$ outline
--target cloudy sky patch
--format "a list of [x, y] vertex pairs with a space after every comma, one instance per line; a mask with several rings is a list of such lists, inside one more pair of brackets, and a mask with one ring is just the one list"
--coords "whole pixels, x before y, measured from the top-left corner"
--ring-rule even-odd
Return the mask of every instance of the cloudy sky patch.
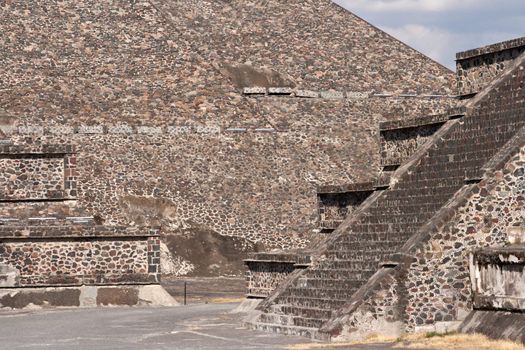
[[454, 69], [455, 65], [454, 61], [456, 52], [462, 51], [518, 37], [525, 36], [525, 0], [519, 0], [350, 0], [336, 0], [335, 2], [348, 9], [364, 19], [448, 67]]

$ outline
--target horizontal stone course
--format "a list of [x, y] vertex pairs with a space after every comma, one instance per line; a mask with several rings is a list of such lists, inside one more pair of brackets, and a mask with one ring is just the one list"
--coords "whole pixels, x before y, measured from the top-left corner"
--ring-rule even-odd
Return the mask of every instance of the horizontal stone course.
[[478, 93], [505, 70], [512, 66], [516, 59], [525, 52], [525, 38], [520, 38], [489, 46], [460, 53], [457, 54], [457, 62], [458, 90], [460, 95], [466, 96]]
[[496, 53], [497, 52], [520, 47], [525, 46], [525, 37], [520, 37], [522, 38], [518, 38], [486, 46], [457, 53], [456, 56], [456, 60], [463, 60], [488, 54]]
[[[59, 226], [61, 224], [49, 226], [49, 221], [56, 221], [55, 217], [42, 220], [42, 218], [36, 218], [43, 221], [42, 225], [28, 225], [24, 226], [20, 225], [0, 225], [0, 239], [24, 240], [31, 239], [66, 238], [85, 238], [90, 237], [95, 238], [110, 237], [148, 237], [161, 235], [159, 229], [135, 227], [100, 226], [91, 224], [90, 226], [82, 225], [72, 225], [70, 224]], [[28, 220], [33, 224], [35, 220]]]

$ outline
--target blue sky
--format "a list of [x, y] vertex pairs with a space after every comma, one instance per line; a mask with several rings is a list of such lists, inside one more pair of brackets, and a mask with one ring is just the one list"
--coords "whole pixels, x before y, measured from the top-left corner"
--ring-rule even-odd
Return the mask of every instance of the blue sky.
[[514, 38], [525, 36], [525, 0], [334, 0], [339, 4], [378, 27], [448, 67], [455, 70], [454, 60], [456, 52], [470, 49]]

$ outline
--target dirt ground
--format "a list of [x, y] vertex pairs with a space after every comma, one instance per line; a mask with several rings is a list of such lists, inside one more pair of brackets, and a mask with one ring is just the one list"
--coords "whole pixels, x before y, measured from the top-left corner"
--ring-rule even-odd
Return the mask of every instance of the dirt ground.
[[244, 278], [203, 277], [190, 277], [186, 278], [164, 278], [162, 284], [165, 289], [180, 303], [183, 304], [184, 298], [184, 283], [186, 283], [187, 304], [219, 303], [234, 302], [238, 302], [244, 298], [246, 287], [246, 283]]

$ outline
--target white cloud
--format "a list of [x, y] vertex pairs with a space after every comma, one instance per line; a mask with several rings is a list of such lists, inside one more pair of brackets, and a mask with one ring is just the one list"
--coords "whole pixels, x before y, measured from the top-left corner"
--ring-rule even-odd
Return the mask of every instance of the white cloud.
[[339, 0], [337, 2], [344, 6], [373, 12], [417, 12], [421, 11], [430, 12], [442, 12], [460, 8], [467, 8], [473, 6], [482, 6], [487, 0], [416, 0]]
[[519, 37], [525, 35], [525, 1], [520, 0], [365, 0], [335, 0], [335, 2], [346, 8], [421, 52], [452, 69], [455, 68], [455, 53], [494, 43]]
[[[394, 28], [382, 27], [386, 32], [411, 46], [435, 60], [439, 62], [449, 62], [453, 59], [456, 49], [455, 47], [460, 39], [458, 35], [438, 28], [432, 28], [417, 24], [408, 24], [400, 28]], [[448, 64], [448, 68], [454, 68], [452, 64]]]

